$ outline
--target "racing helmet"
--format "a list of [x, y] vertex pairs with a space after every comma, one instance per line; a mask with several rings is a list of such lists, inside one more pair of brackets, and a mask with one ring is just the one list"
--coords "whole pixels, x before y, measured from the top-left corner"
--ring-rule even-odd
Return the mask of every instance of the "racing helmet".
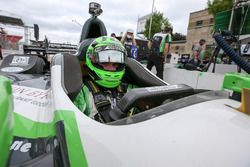
[[[90, 71], [89, 72], [90, 77], [99, 85], [108, 88], [112, 88], [117, 87], [120, 83], [123, 76], [125, 72], [125, 68], [127, 61], [127, 54], [125, 49], [123, 45], [116, 39], [111, 37], [105, 36], [101, 36], [103, 37], [96, 38], [89, 46], [86, 53], [86, 64]], [[114, 63], [117, 65], [116, 70], [108, 70], [103, 68], [102, 63]]]

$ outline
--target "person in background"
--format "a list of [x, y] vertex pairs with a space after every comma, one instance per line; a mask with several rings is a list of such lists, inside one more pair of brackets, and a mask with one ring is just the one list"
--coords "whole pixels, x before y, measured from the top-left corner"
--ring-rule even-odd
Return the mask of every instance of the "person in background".
[[0, 45], [0, 59], [2, 60], [3, 59], [2, 50], [2, 45]]
[[116, 38], [116, 34], [115, 33], [111, 33], [111, 37]]
[[156, 33], [150, 41], [148, 45], [150, 50], [147, 66], [147, 67], [150, 71], [154, 65], [156, 68], [156, 74], [159, 78], [163, 79], [164, 62], [165, 63], [167, 63], [167, 57], [169, 53], [170, 45], [170, 44], [172, 41], [172, 37], [171, 33], [172, 29], [171, 27], [167, 27], [164, 25], [161, 26], [162, 32], [160, 33]]
[[170, 51], [170, 44], [172, 41], [173, 34], [173, 30], [172, 27], [167, 28], [169, 29], [168, 32], [169, 30], [168, 34], [169, 32], [169, 36], [171, 36], [171, 42], [167, 43], [168, 46], [169, 44], [168, 49], [168, 51], [166, 51], [167, 53], [167, 58], [165, 59], [165, 63], [170, 63], [171, 58], [172, 56], [170, 52], [169, 49]]
[[201, 65], [203, 63], [202, 60], [202, 51], [203, 47], [202, 49], [203, 45], [207, 42], [206, 41], [205, 39], [200, 39], [198, 44], [194, 44], [192, 47], [192, 52], [193, 58], [198, 57], [199, 61], [200, 59]]
[[136, 45], [136, 41], [134, 37], [134, 31], [132, 29], [128, 29], [124, 34], [121, 39], [122, 40], [120, 40], [122, 44], [123, 44], [127, 51], [128, 57], [133, 58], [135, 58], [133, 54], [132, 56], [133, 51], [134, 50], [131, 50], [135, 48], [137, 44]]
[[190, 66], [191, 64], [193, 68], [193, 70], [201, 70], [200, 65], [201, 65], [201, 61], [198, 57], [198, 54], [194, 54], [193, 57], [189, 62]]

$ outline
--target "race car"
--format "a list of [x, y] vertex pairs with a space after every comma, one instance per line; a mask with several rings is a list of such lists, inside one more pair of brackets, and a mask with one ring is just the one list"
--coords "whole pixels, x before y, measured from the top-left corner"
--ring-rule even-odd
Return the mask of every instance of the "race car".
[[[1, 152], [0, 161], [0, 166], [71, 166], [75, 167], [82, 166], [186, 166], [194, 167], [207, 166], [245, 167], [250, 165], [250, 125], [249, 108], [249, 89], [249, 75], [229, 74], [225, 76], [224, 87], [230, 91], [222, 90], [214, 91], [196, 90], [184, 84], [171, 85], [158, 78], [137, 61], [129, 58], [125, 78], [140, 86], [125, 94], [115, 109], [110, 112], [113, 120], [105, 123], [101, 123], [90, 118], [83, 113], [74, 105], [73, 100], [81, 89], [84, 72], [84, 57], [86, 50], [92, 39], [106, 34], [106, 29], [103, 22], [94, 16], [85, 22], [82, 30], [80, 46], [76, 55], [63, 53], [55, 55], [51, 61], [50, 69], [44, 69], [46, 61], [37, 55], [9, 55], [1, 64], [0, 89], [0, 148]], [[133, 107], [139, 107], [143, 112], [130, 116], [126, 113]], [[239, 94], [241, 98], [235, 97], [234, 94]]]

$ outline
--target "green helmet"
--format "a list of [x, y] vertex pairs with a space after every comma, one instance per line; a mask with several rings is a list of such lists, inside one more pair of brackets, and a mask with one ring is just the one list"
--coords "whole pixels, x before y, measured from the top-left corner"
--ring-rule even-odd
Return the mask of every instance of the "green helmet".
[[[108, 88], [112, 88], [117, 87], [120, 83], [123, 76], [125, 72], [125, 67], [127, 60], [127, 56], [126, 51], [123, 45], [116, 39], [111, 37], [103, 36], [102, 37], [96, 38], [90, 45], [87, 50], [86, 57], [86, 64], [87, 66], [90, 70], [89, 74], [92, 79], [98, 84], [101, 86]], [[108, 70], [103, 68], [102, 64], [106, 64], [104, 63], [115, 63], [117, 67], [115, 71], [113, 70]]]

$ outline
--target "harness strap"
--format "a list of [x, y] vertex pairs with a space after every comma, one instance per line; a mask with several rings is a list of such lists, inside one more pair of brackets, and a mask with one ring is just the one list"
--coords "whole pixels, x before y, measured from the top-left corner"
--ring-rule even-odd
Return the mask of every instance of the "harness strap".
[[100, 89], [92, 82], [94, 81], [88, 80], [90, 81], [86, 81], [85, 84], [93, 94], [100, 92]]
[[100, 122], [107, 122], [111, 121], [110, 119], [109, 112], [111, 109], [111, 104], [110, 102], [107, 98], [104, 93], [100, 91], [99, 87], [92, 81], [88, 81], [85, 83], [86, 85], [92, 93], [94, 99], [94, 103], [97, 110], [99, 114], [98, 116], [98, 114], [94, 116], [95, 120], [99, 121]]

